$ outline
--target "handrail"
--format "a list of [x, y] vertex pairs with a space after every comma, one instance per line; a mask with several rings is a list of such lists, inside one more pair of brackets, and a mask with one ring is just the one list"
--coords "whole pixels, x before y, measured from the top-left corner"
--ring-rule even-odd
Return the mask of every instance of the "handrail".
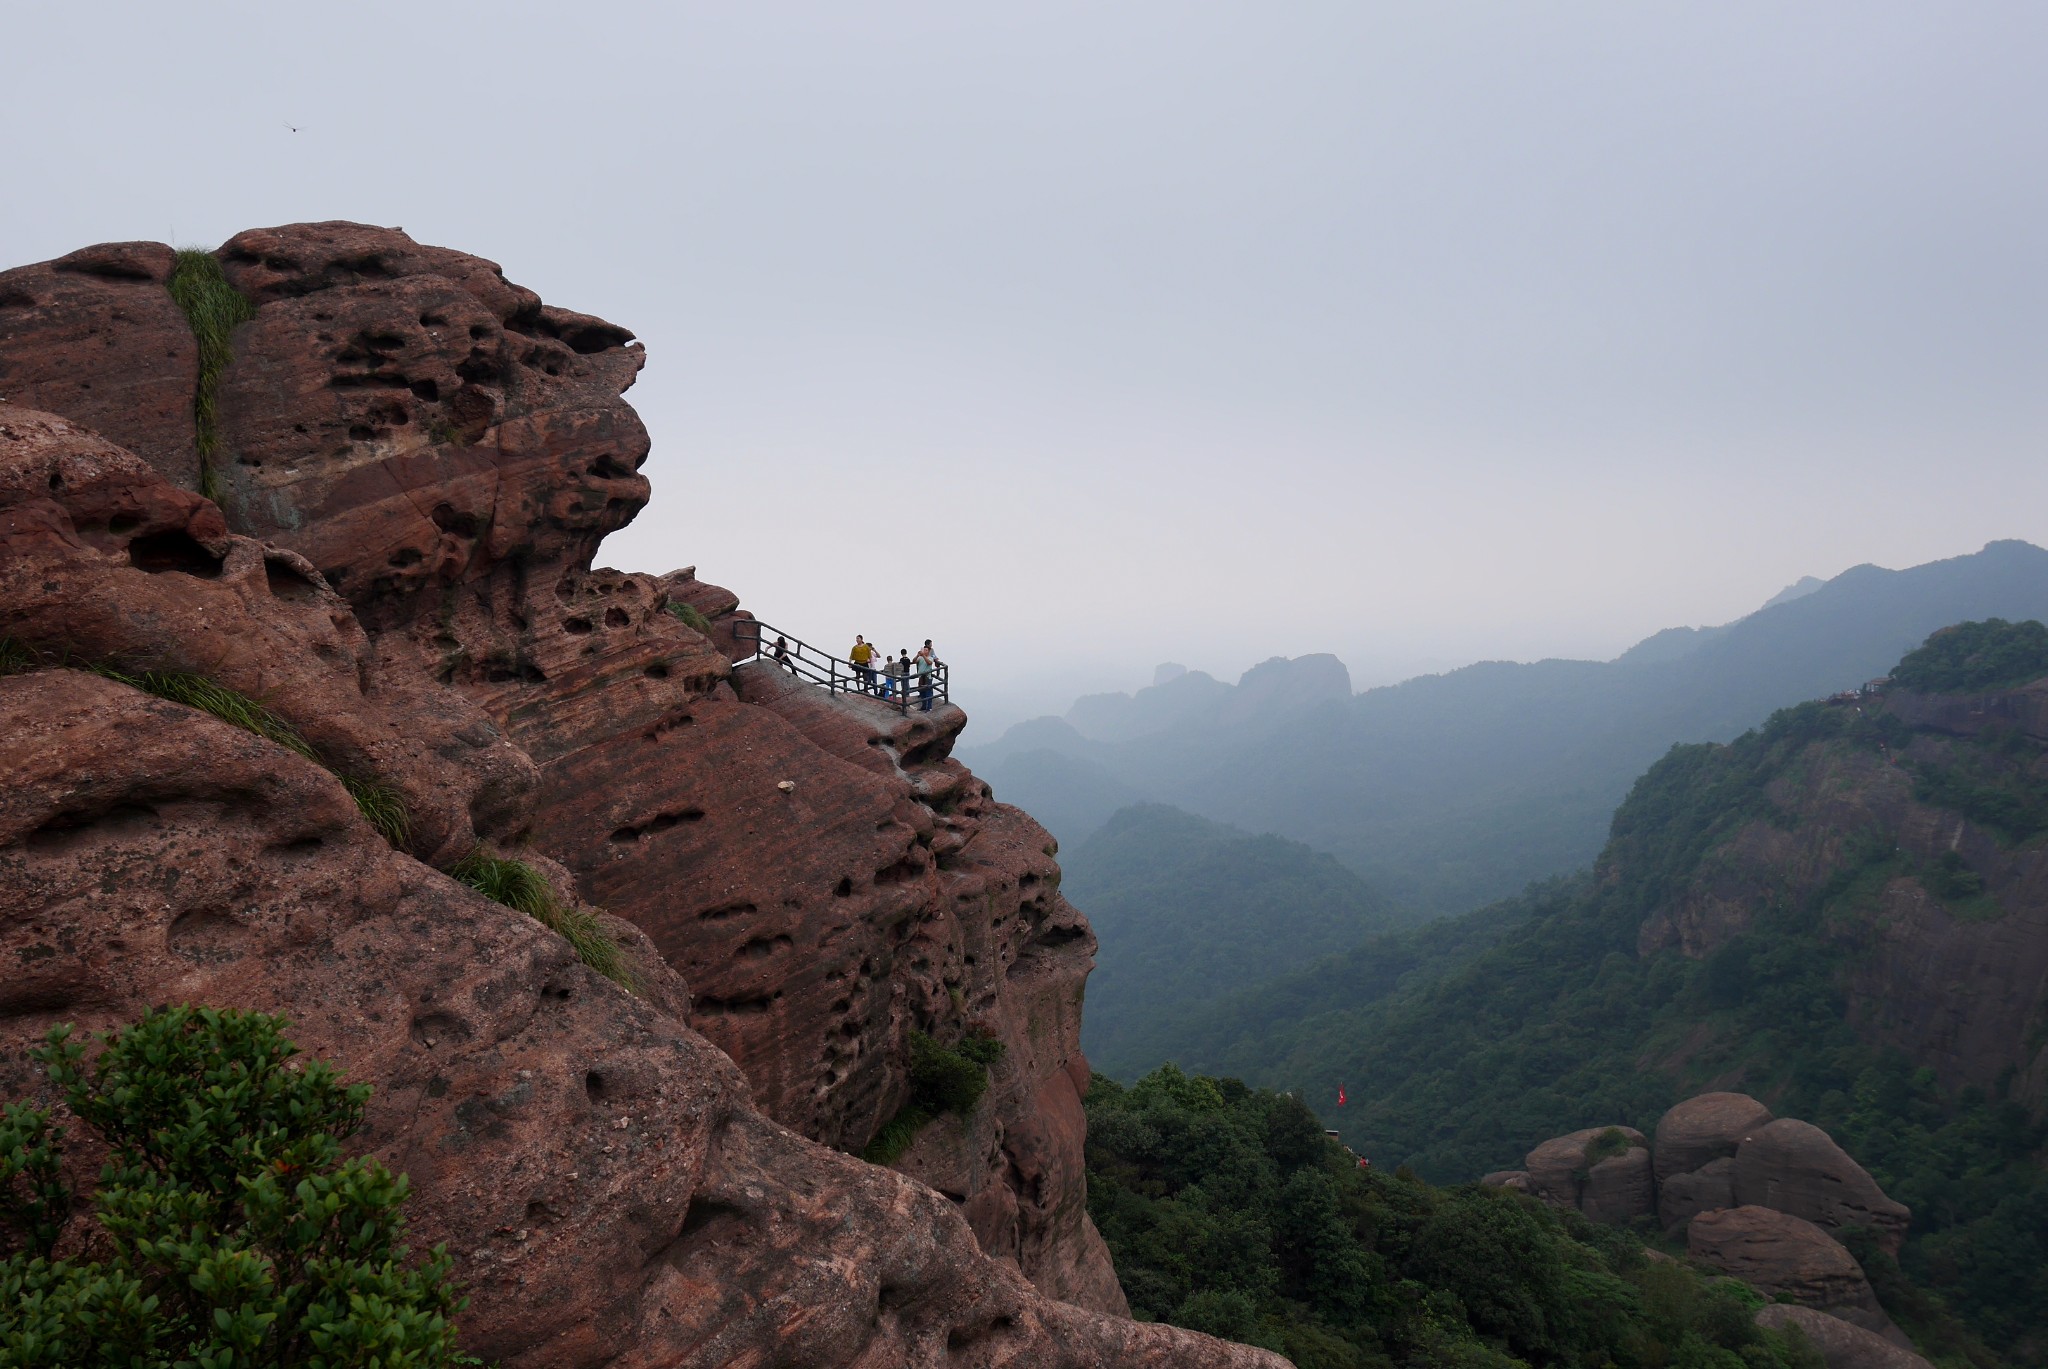
[[914, 696], [920, 711], [929, 711], [934, 703], [950, 703], [950, 667], [935, 660], [929, 674], [896, 675], [886, 672], [883, 655], [877, 650], [876, 664], [863, 673], [850, 663], [760, 620], [741, 618], [732, 620], [736, 649], [752, 648], [751, 654], [735, 654], [734, 665], [754, 659], [774, 664], [807, 681], [827, 688], [830, 693], [865, 697], [908, 715]]

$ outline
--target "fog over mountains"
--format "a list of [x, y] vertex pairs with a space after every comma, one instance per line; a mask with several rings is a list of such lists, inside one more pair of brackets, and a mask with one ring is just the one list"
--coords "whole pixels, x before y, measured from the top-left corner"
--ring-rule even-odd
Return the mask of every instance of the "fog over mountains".
[[1675, 743], [1731, 739], [1784, 706], [1856, 686], [1883, 671], [1937, 628], [1966, 619], [2048, 617], [2048, 550], [2014, 539], [1991, 543], [1978, 552], [1901, 570], [1861, 565], [1822, 583], [1808, 577], [1735, 623], [1658, 632], [1611, 661], [1488, 662], [1354, 694], [1344, 664], [1328, 654], [1265, 661], [1232, 685], [1195, 670], [1161, 669], [1159, 682], [1133, 693], [1083, 697], [1065, 715], [1022, 722], [988, 745], [962, 748], [961, 757], [992, 782], [999, 797], [1027, 808], [1071, 847], [1132, 802], [1166, 803], [1249, 832], [1277, 833], [1335, 856], [1390, 902], [1430, 914], [1463, 910], [1515, 892], [1529, 881], [1583, 867], [1600, 850], [1611, 814], [1636, 777]]

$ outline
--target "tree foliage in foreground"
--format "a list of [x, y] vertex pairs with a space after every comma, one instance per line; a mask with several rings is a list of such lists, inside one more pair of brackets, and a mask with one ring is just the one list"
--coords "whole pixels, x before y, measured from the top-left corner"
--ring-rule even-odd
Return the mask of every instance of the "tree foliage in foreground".
[[93, 1228], [82, 1244], [64, 1233], [78, 1198], [66, 1181], [62, 1157], [68, 1139], [45, 1110], [13, 1101], [0, 1114], [0, 1361], [13, 1369], [421, 1369], [457, 1363], [453, 1314], [460, 1310], [443, 1250], [408, 1264], [401, 1210], [408, 1184], [371, 1157], [344, 1158], [339, 1143], [358, 1128], [370, 1088], [346, 1083], [321, 1060], [301, 1060], [279, 1017], [183, 1005], [157, 1009], [107, 1039], [94, 1059], [59, 1025], [36, 1054], [70, 1110], [109, 1150], [90, 1204]]
[[1652, 1258], [1632, 1234], [1596, 1226], [1503, 1189], [1434, 1188], [1408, 1174], [1362, 1170], [1299, 1100], [1236, 1082], [1188, 1076], [1169, 1064], [1126, 1088], [1097, 1075], [1087, 1101], [1089, 1203], [1136, 1314], [1280, 1351], [1303, 1369], [1509, 1369], [1520, 1365], [1628, 1369], [1819, 1369], [1823, 1361], [1802, 1336], [1762, 1331], [1752, 1319], [1763, 1299], [1740, 1281], [1703, 1276], [1680, 1262]]

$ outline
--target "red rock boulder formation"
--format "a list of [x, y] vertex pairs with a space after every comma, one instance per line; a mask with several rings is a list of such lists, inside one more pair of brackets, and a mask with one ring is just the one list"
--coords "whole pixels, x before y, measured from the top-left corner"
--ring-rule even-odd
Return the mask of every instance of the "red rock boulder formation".
[[1667, 1231], [1673, 1231], [1700, 1213], [1735, 1206], [1734, 1172], [1735, 1164], [1733, 1157], [1724, 1157], [1709, 1162], [1698, 1169], [1673, 1175], [1658, 1185], [1658, 1213], [1660, 1221]]
[[1654, 1132], [1655, 1172], [1659, 1184], [1674, 1176], [1699, 1169], [1716, 1160], [1733, 1155], [1746, 1138], [1775, 1119], [1767, 1107], [1748, 1095], [1730, 1092], [1708, 1092], [1680, 1102], [1667, 1111], [1659, 1121]]
[[[732, 594], [682, 571], [663, 577], [591, 569], [596, 542], [644, 503], [646, 434], [620, 396], [642, 360], [625, 329], [543, 305], [484, 261], [360, 225], [320, 223], [242, 234], [219, 253], [228, 277], [256, 304], [217, 395], [225, 528], [200, 504], [93, 449], [138, 512], [93, 521], [120, 500], [16, 490], [11, 530], [72, 587], [43, 599], [34, 573], [6, 582], [41, 661], [109, 657], [220, 676], [302, 730], [330, 769], [397, 785], [416, 812], [412, 853], [445, 866], [471, 842], [530, 843], [530, 859], [560, 873], [564, 892], [627, 919], [683, 978], [662, 992], [738, 1064], [754, 1108], [809, 1140], [857, 1152], [905, 1105], [913, 1039], [990, 1038], [1004, 1048], [973, 1116], [935, 1122], [896, 1163], [949, 1197], [987, 1253], [1013, 1262], [1042, 1292], [1116, 1312], [1124, 1302], [1084, 1206], [1079, 1001], [1095, 943], [1084, 919], [1060, 896], [1050, 837], [948, 757], [965, 716], [951, 706], [906, 718], [867, 699], [828, 696], [744, 657], [749, 617]], [[173, 440], [144, 426], [134, 440], [162, 468]], [[158, 534], [173, 532], [184, 563], [164, 566]], [[128, 619], [85, 598], [149, 605]], [[62, 337], [61, 317], [38, 315], [43, 338]]]
[[1650, 1151], [1642, 1133], [1629, 1127], [1592, 1127], [1550, 1140], [1530, 1151], [1525, 1161], [1527, 1191], [1557, 1206], [1579, 1208], [1595, 1220], [1622, 1223], [1656, 1210]]
[[1900, 1343], [1906, 1343], [1879, 1305], [1861, 1267], [1849, 1252], [1819, 1227], [1798, 1217], [1766, 1207], [1743, 1206], [1699, 1214], [1692, 1220], [1688, 1234], [1688, 1253], [1694, 1258], [1748, 1283], [1769, 1296], [1786, 1295], [1806, 1306], [1823, 1311]]
[[1735, 1200], [1738, 1204], [1767, 1206], [1803, 1218], [1831, 1231], [1859, 1225], [1875, 1229], [1886, 1251], [1897, 1254], [1910, 1222], [1910, 1209], [1886, 1196], [1873, 1178], [1819, 1127], [1792, 1119], [1779, 1119], [1749, 1135], [1736, 1153], [1733, 1176]]
[[659, 1006], [680, 996], [649, 944], [627, 941], [653, 991], [638, 999], [583, 967], [563, 939], [391, 848], [364, 823], [333, 774], [255, 735], [93, 674], [47, 667], [0, 681], [0, 951], [13, 970], [0, 987], [0, 1086], [9, 1098], [45, 1094], [24, 1052], [54, 1021], [111, 1029], [159, 1001], [198, 1001], [288, 1014], [299, 1043], [376, 1087], [361, 1140], [414, 1183], [410, 1211], [418, 1241], [446, 1243], [473, 1303], [463, 1320], [468, 1351], [511, 1368], [808, 1365], [1273, 1366], [1278, 1358], [1165, 1327], [1137, 1325], [1051, 1300], [978, 1248], [957, 1208], [921, 1184], [807, 1141], [757, 1113], [732, 1062]]

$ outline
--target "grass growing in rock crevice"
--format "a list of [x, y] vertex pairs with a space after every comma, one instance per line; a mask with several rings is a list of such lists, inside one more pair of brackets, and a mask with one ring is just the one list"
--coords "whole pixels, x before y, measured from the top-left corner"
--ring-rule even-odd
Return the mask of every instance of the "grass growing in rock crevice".
[[1004, 1043], [990, 1035], [970, 1032], [956, 1047], [947, 1048], [922, 1031], [913, 1031], [910, 1036], [911, 1056], [909, 1073], [913, 1092], [908, 1103], [878, 1131], [861, 1153], [863, 1159], [876, 1164], [891, 1164], [905, 1152], [922, 1129], [945, 1112], [969, 1117], [988, 1086], [990, 1068], [1004, 1055]]
[[217, 387], [233, 358], [232, 335], [237, 327], [254, 317], [256, 306], [229, 283], [216, 256], [201, 249], [180, 249], [167, 284], [170, 294], [184, 313], [199, 348], [199, 374], [193, 405], [199, 461], [200, 494], [218, 503], [225, 490], [217, 470], [216, 457], [218, 450]]
[[636, 987], [622, 949], [591, 912], [562, 903], [541, 873], [521, 860], [493, 857], [480, 846], [449, 870], [450, 876], [496, 902], [528, 915], [566, 939], [586, 966], [634, 993]]
[[328, 770], [342, 783], [366, 821], [393, 847], [404, 851], [411, 837], [411, 817], [400, 791], [381, 780], [344, 773], [327, 760], [293, 725], [256, 700], [193, 672], [157, 670], [127, 671], [106, 662], [71, 662], [46, 656], [12, 637], [0, 638], [0, 676], [29, 672], [47, 665], [72, 665], [155, 697], [188, 706], [261, 737]]
[[712, 624], [708, 617], [692, 605], [679, 601], [670, 601], [666, 606], [666, 611], [686, 625], [699, 632], [707, 634], [712, 630]]

